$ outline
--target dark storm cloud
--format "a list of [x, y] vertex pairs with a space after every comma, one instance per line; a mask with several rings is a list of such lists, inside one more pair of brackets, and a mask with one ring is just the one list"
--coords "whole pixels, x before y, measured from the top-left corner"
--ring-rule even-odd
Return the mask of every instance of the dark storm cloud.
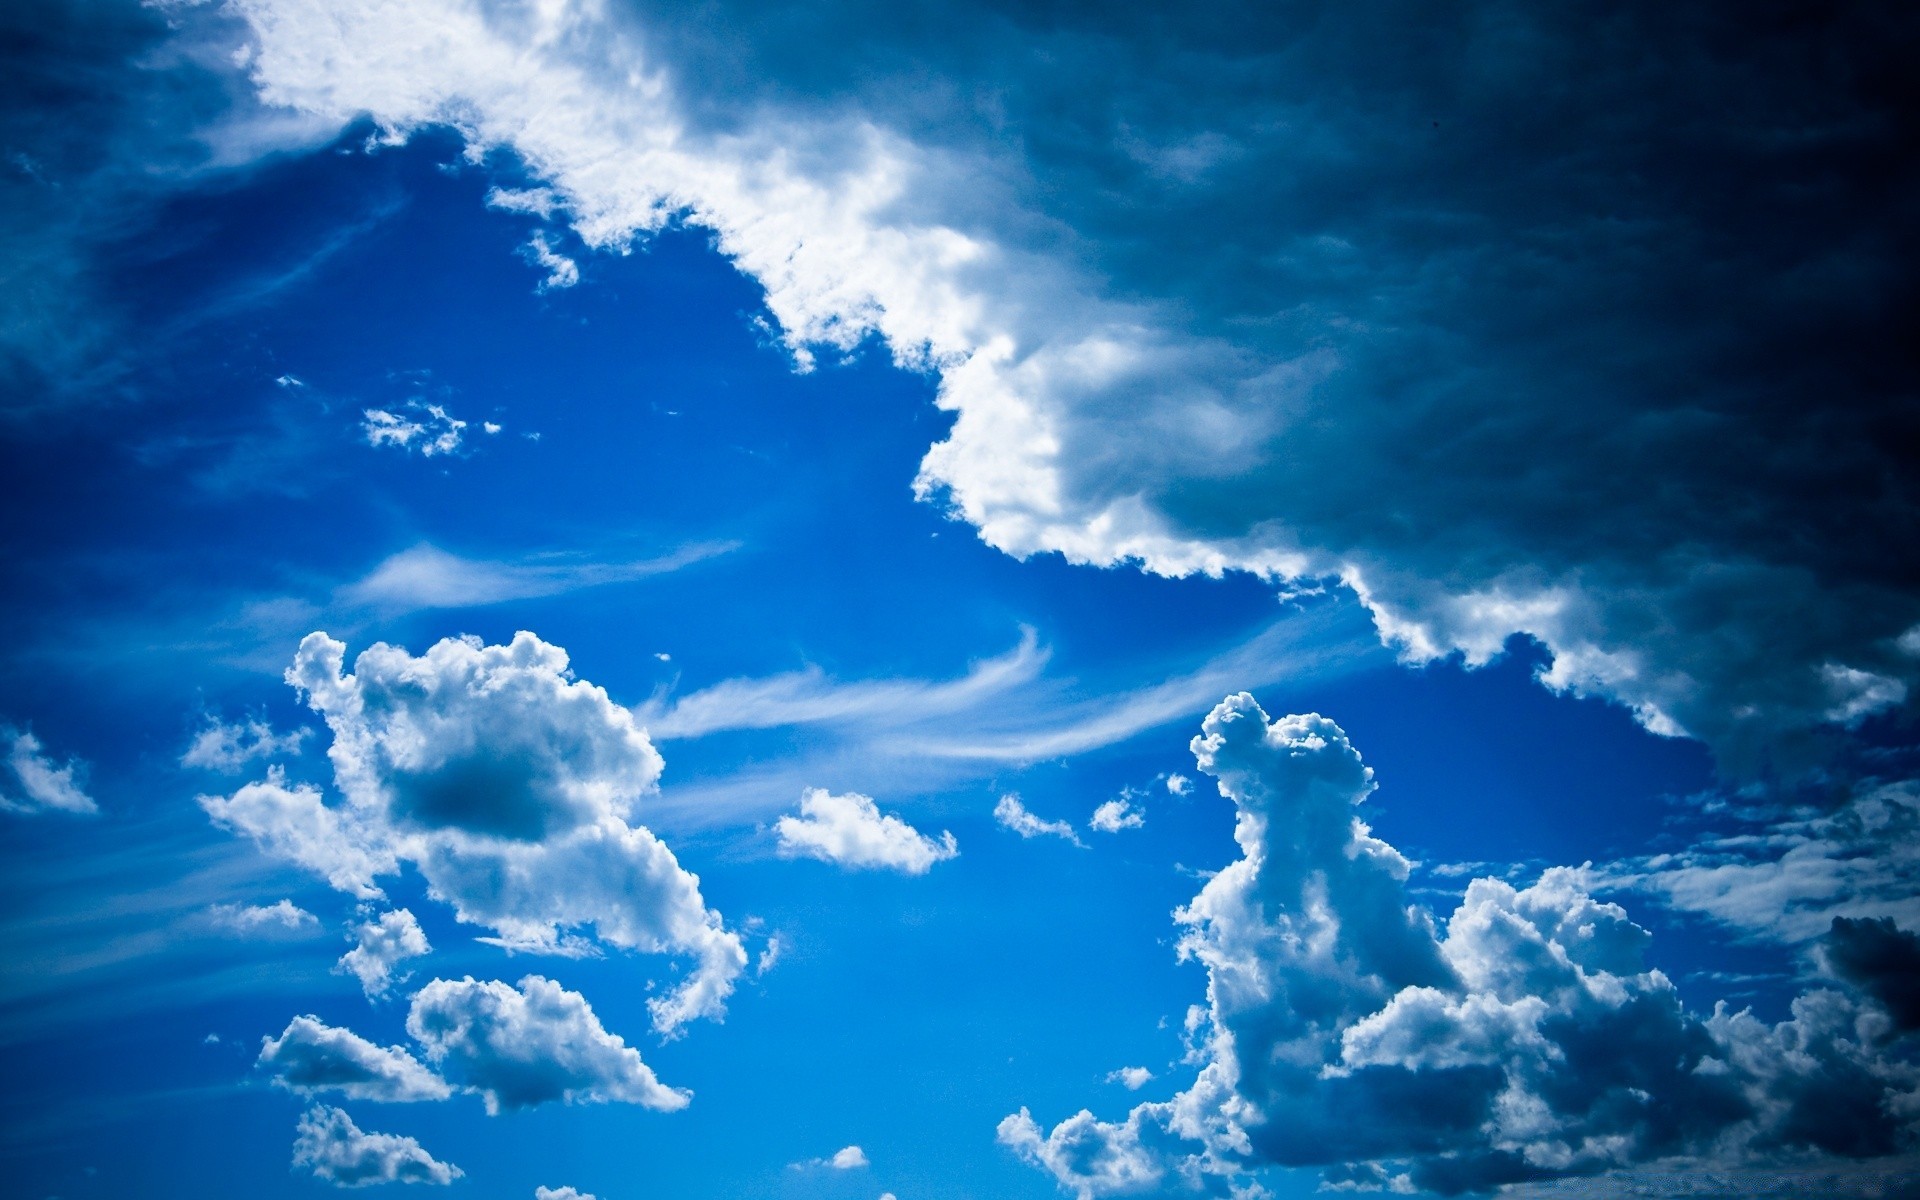
[[1882, 1004], [1899, 1032], [1920, 1031], [1920, 935], [1897, 926], [1891, 918], [1855, 919], [1836, 917], [1822, 949], [1827, 965], [1838, 976]]

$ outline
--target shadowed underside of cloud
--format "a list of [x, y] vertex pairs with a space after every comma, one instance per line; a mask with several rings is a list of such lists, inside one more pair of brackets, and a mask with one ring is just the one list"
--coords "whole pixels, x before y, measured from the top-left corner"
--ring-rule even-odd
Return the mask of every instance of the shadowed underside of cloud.
[[350, 1099], [395, 1102], [442, 1100], [452, 1095], [449, 1086], [399, 1046], [382, 1048], [347, 1030], [331, 1027], [311, 1015], [295, 1017], [278, 1038], [264, 1038], [258, 1064], [273, 1071], [275, 1083], [306, 1095], [333, 1090]]
[[[581, 930], [614, 947], [694, 955], [699, 963], [678, 988], [650, 1002], [656, 1027], [670, 1034], [692, 1019], [719, 1016], [747, 957], [740, 940], [704, 902], [697, 881], [651, 831], [632, 822], [637, 801], [655, 788], [662, 761], [630, 713], [596, 686], [573, 677], [564, 652], [523, 631], [509, 645], [485, 646], [476, 639], [444, 639], [418, 658], [384, 643], [368, 648], [346, 672], [345, 645], [317, 632], [304, 640], [286, 677], [325, 719], [333, 738], [328, 754], [344, 804], [329, 804], [313, 786], [289, 787], [278, 772], [227, 795], [200, 799], [214, 820], [363, 899], [381, 895], [374, 878], [413, 865], [435, 898], [452, 905], [459, 920], [488, 927], [509, 948], [566, 955], [592, 952]], [[424, 953], [425, 943], [410, 915], [388, 914], [393, 927], [374, 929], [376, 949], [347, 964], [375, 991], [400, 953]]]
[[[1219, 704], [1192, 743], [1200, 766], [1236, 806], [1240, 858], [1215, 875], [1176, 917], [1183, 929], [1179, 952], [1208, 970], [1207, 1000], [1188, 1019], [1198, 1079], [1170, 1100], [1139, 1105], [1119, 1124], [1083, 1112], [1046, 1131], [1024, 1109], [1001, 1122], [999, 1139], [1080, 1197], [1192, 1190], [1226, 1195], [1262, 1166], [1323, 1167], [1330, 1187], [1472, 1192], [1523, 1182], [1590, 1176], [1683, 1158], [1742, 1164], [1888, 1156], [1920, 1145], [1920, 1068], [1908, 1045], [1888, 1039], [1903, 1017], [1884, 979], [1916, 950], [1895, 926], [1839, 924], [1827, 950], [1838, 975], [1861, 988], [1856, 995], [1817, 989], [1795, 1000], [1790, 1019], [1774, 1026], [1722, 1006], [1705, 1018], [1685, 1010], [1668, 978], [1641, 961], [1649, 936], [1618, 907], [1589, 897], [1580, 872], [1554, 867], [1524, 890], [1494, 879], [1475, 880], [1442, 931], [1407, 895], [1408, 860], [1371, 834], [1357, 810], [1373, 789], [1372, 775], [1336, 724], [1315, 714], [1272, 720], [1244, 693]], [[1868, 1189], [1898, 1177], [1892, 1167], [1860, 1176]]]
[[1477, 663], [1523, 632], [1550, 649], [1549, 685], [1617, 698], [1657, 731], [1695, 733], [1732, 755], [1791, 752], [1777, 740], [1902, 704], [1918, 667], [1899, 639], [1920, 620], [1920, 579], [1899, 547], [1915, 536], [1914, 365], [1908, 348], [1919, 191], [1911, 72], [1920, 19], [1889, 5], [1468, 5], [1443, 12], [1398, 2], [1213, 7], [1173, 13], [1098, 7], [836, 6], [788, 12], [745, 3], [699, 7], [232, 0], [256, 48], [247, 69], [264, 101], [341, 124], [367, 114], [394, 132], [452, 124], [479, 150], [515, 152], [590, 245], [618, 248], [674, 219], [711, 227], [722, 251], [759, 282], [798, 362], [878, 336], [902, 363], [937, 371], [954, 428], [926, 457], [919, 481], [1005, 551], [1178, 572], [1247, 569], [1284, 577], [1338, 577], [1368, 602], [1382, 635], [1416, 660], [1458, 651]]

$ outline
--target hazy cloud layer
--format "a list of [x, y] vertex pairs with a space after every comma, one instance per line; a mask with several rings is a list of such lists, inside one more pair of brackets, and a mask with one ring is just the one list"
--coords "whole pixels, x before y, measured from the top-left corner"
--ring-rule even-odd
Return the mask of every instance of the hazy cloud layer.
[[1875, 1157], [1911, 1147], [1920, 1135], [1920, 1064], [1884, 1034], [1896, 1025], [1878, 981], [1909, 949], [1897, 928], [1840, 926], [1828, 954], [1861, 994], [1818, 989], [1795, 1000], [1791, 1018], [1775, 1026], [1723, 1006], [1704, 1019], [1685, 1010], [1668, 978], [1641, 961], [1649, 937], [1620, 907], [1591, 898], [1582, 872], [1554, 867], [1528, 888], [1477, 878], [1442, 930], [1407, 895], [1408, 860], [1371, 833], [1358, 811], [1373, 789], [1372, 775], [1336, 724], [1315, 714], [1271, 720], [1245, 693], [1216, 706], [1192, 744], [1199, 764], [1236, 808], [1235, 838], [1243, 852], [1179, 911], [1180, 953], [1207, 968], [1207, 1003], [1188, 1019], [1200, 1075], [1173, 1099], [1140, 1105], [1118, 1124], [1081, 1112], [1048, 1131], [1024, 1109], [1001, 1122], [999, 1140], [1082, 1198], [1160, 1189], [1223, 1192], [1262, 1166], [1324, 1167], [1329, 1186], [1481, 1191], [1507, 1184], [1600, 1173], [1684, 1156], [1745, 1161], [1775, 1153]]
[[[1768, 738], [1897, 705], [1920, 676], [1897, 640], [1920, 619], [1920, 588], [1902, 556], [1918, 505], [1897, 448], [1913, 435], [1902, 342], [1919, 186], [1904, 145], [1916, 20], [1878, 5], [1843, 5], [1796, 23], [1761, 23], [1732, 3], [1677, 18], [1667, 5], [1473, 5], [1441, 15], [1399, 3], [1210, 9], [1153, 18], [1110, 7], [1047, 16], [937, 5], [911, 20], [844, 8], [797, 14], [643, 6], [233, 0], [256, 48], [247, 67], [262, 99], [320, 120], [371, 116], [392, 131], [455, 125], [477, 150], [512, 149], [541, 181], [539, 213], [563, 214], [588, 246], [617, 248], [679, 216], [715, 230], [720, 249], [759, 282], [798, 364], [878, 335], [900, 361], [936, 371], [955, 426], [925, 457], [919, 482], [1004, 550], [1180, 572], [1243, 568], [1291, 578], [1339, 577], [1371, 606], [1382, 634], [1414, 659], [1457, 651], [1480, 662], [1521, 632], [1551, 649], [1550, 685], [1619, 698], [1655, 730], [1693, 732], [1734, 753], [1784, 752]], [[1383, 46], [1380, 28], [1419, 32]]]
[[691, 1092], [662, 1086], [636, 1050], [604, 1029], [584, 998], [538, 975], [528, 975], [514, 987], [500, 981], [434, 980], [415, 994], [407, 1022], [408, 1032], [449, 1079], [481, 1095], [490, 1114], [552, 1103], [626, 1102], [661, 1111], [675, 1111], [688, 1105]]
[[803, 793], [798, 816], [784, 815], [774, 824], [782, 856], [815, 858], [853, 868], [893, 870], [908, 874], [924, 874], [936, 863], [958, 855], [956, 838], [945, 830], [938, 839], [925, 835], [895, 815], [881, 813], [873, 798], [854, 793], [836, 796], [816, 787]]
[[321, 1106], [310, 1109], [300, 1118], [292, 1165], [309, 1170], [317, 1178], [345, 1188], [394, 1183], [450, 1184], [464, 1174], [458, 1167], [435, 1160], [414, 1138], [361, 1131], [346, 1113], [336, 1108]]
[[649, 830], [631, 822], [638, 799], [655, 788], [662, 762], [631, 714], [592, 684], [573, 678], [564, 652], [523, 631], [507, 646], [485, 646], [476, 639], [444, 639], [418, 658], [384, 643], [365, 650], [347, 672], [344, 645], [318, 632], [304, 639], [286, 677], [325, 719], [333, 738], [328, 754], [344, 804], [330, 806], [312, 786], [288, 787], [277, 772], [228, 796], [200, 798], [214, 819], [363, 899], [382, 895], [372, 880], [410, 862], [461, 921], [493, 929], [495, 941], [511, 948], [568, 955], [591, 951], [581, 929], [612, 947], [691, 954], [698, 962], [680, 986], [650, 1002], [656, 1027], [667, 1033], [698, 1017], [718, 1017], [747, 959], [743, 945], [701, 898], [698, 881]]

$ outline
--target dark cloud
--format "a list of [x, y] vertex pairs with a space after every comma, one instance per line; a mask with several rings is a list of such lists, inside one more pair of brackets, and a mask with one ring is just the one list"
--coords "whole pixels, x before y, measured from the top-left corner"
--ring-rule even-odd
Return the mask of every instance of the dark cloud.
[[1905, 1032], [1920, 1030], [1920, 935], [1897, 926], [1891, 918], [1859, 919], [1836, 917], [1821, 949], [1828, 966], [1838, 976], [1870, 996], [1885, 1008], [1898, 1031]]

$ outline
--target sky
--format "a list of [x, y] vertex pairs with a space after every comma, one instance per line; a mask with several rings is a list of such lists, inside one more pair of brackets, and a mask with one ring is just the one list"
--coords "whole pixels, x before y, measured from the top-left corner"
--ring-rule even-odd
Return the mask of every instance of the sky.
[[31, 1200], [373, 1194], [504, 1200], [1011, 1200], [1404, 1194], [1546, 1196], [1920, 1195], [1920, 368], [1912, 344], [1920, 231], [1920, 17], [1876, 3], [1172, 5], [556, 0], [54, 0], [0, 6], [0, 827], [0, 1179]]

